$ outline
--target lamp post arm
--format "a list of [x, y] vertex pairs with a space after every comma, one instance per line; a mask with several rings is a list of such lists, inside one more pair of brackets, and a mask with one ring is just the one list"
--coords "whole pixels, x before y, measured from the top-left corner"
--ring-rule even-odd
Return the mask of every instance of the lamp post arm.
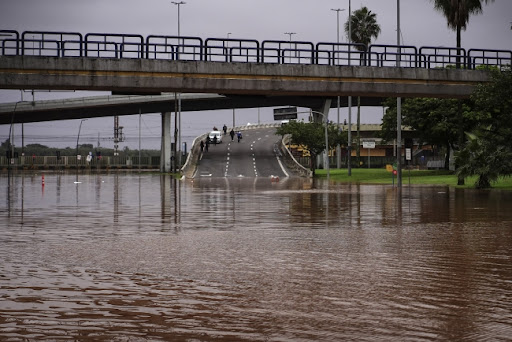
[[309, 113], [319, 114], [320, 115], [324, 118], [325, 128], [324, 134], [325, 136], [325, 148], [326, 158], [325, 167], [327, 174], [327, 178], [328, 182], [330, 178], [329, 155], [328, 132], [328, 115], [318, 111], [311, 110]]

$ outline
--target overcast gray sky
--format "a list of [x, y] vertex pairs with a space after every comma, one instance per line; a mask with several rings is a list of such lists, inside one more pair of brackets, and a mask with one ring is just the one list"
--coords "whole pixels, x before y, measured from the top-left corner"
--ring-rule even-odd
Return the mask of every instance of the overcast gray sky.
[[[284, 32], [296, 32], [292, 39], [315, 42], [336, 42], [336, 13], [330, 10], [336, 8], [346, 9], [340, 15], [340, 31], [348, 16], [349, 0], [186, 0], [180, 11], [181, 35], [222, 38], [231, 33], [230, 38], [273, 39], [290, 39]], [[172, 4], [171, 0], [0, 0], [0, 29], [46, 31], [119, 33], [177, 35], [177, 6]], [[447, 28], [445, 17], [434, 9], [432, 0], [400, 0], [403, 44], [419, 46], [455, 46], [455, 32]], [[512, 0], [497, 0], [483, 7], [483, 14], [470, 17], [468, 28], [462, 35], [463, 48], [478, 48], [512, 50]], [[377, 20], [381, 27], [381, 34], [374, 43], [383, 44], [396, 44], [397, 0], [351, 0], [352, 11], [366, 6], [377, 15]], [[61, 132], [70, 130], [74, 135], [78, 127], [76, 120], [56, 123], [25, 124], [26, 143], [31, 133], [34, 137], [40, 133], [52, 131], [59, 126]], [[111, 123], [114, 119], [107, 119], [108, 125], [100, 124], [102, 119], [90, 119], [83, 126], [84, 139], [91, 139], [99, 134], [104, 138], [112, 135]], [[159, 135], [159, 115], [145, 116], [142, 127], [146, 135]], [[0, 102], [14, 102], [20, 100], [20, 91], [0, 91]], [[182, 134], [186, 135], [187, 128], [195, 127], [200, 114], [196, 113], [182, 119]], [[127, 132], [138, 132], [138, 119], [122, 117], [121, 122]], [[59, 97], [69, 97], [70, 93], [52, 94], [37, 92], [36, 100]], [[231, 123], [231, 113], [221, 112], [211, 116], [216, 120]], [[240, 113], [242, 120], [250, 118], [252, 122], [257, 121], [256, 110], [249, 110]], [[260, 120], [272, 121], [271, 109], [261, 109]], [[9, 127], [0, 125], [0, 140], [4, 141], [8, 136]], [[363, 122], [374, 122], [379, 119], [371, 115], [365, 117], [363, 112]], [[330, 119], [336, 121], [336, 112], [331, 110]], [[54, 146], [52, 142], [41, 140], [43, 144]], [[342, 31], [341, 40], [346, 42], [346, 36]], [[347, 118], [345, 109], [341, 116]], [[109, 143], [101, 144], [109, 147]]]

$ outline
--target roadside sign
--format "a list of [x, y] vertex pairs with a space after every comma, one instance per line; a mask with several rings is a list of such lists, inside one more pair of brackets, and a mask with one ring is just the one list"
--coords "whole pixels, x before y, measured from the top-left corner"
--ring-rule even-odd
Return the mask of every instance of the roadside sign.
[[393, 166], [394, 165], [388, 164], [386, 166], [386, 171], [389, 172], [393, 172], [394, 169]]
[[369, 149], [368, 150], [368, 168], [370, 168], [370, 149], [374, 149], [375, 147], [375, 141], [371, 141], [367, 140], [365, 141], [363, 141], [362, 144], [363, 148]]
[[375, 148], [375, 141], [363, 141], [362, 144], [363, 148], [371, 149]]
[[274, 120], [284, 120], [297, 119], [297, 107], [285, 107], [283, 108], [275, 108], [274, 111]]
[[411, 148], [405, 148], [405, 158], [407, 161], [411, 161], [412, 159], [412, 153]]

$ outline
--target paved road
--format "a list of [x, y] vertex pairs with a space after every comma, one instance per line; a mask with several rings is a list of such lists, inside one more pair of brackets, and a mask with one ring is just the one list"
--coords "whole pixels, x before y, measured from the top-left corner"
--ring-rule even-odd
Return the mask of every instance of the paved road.
[[195, 177], [268, 177], [277, 176], [280, 178], [286, 177], [290, 174], [283, 164], [278, 159], [274, 151], [274, 144], [278, 143], [280, 137], [275, 134], [275, 128], [259, 128], [257, 129], [250, 129], [242, 131], [243, 139], [238, 143], [236, 135], [233, 142], [228, 134], [223, 137], [223, 142], [216, 145], [211, 144], [208, 151], [205, 150], [200, 157]]

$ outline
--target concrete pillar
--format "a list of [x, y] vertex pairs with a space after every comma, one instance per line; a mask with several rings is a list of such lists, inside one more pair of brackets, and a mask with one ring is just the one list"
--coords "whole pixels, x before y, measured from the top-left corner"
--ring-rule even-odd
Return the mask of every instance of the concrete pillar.
[[160, 171], [166, 173], [171, 172], [171, 112], [165, 112], [161, 114], [162, 119], [161, 122], [162, 122], [161, 147]]

